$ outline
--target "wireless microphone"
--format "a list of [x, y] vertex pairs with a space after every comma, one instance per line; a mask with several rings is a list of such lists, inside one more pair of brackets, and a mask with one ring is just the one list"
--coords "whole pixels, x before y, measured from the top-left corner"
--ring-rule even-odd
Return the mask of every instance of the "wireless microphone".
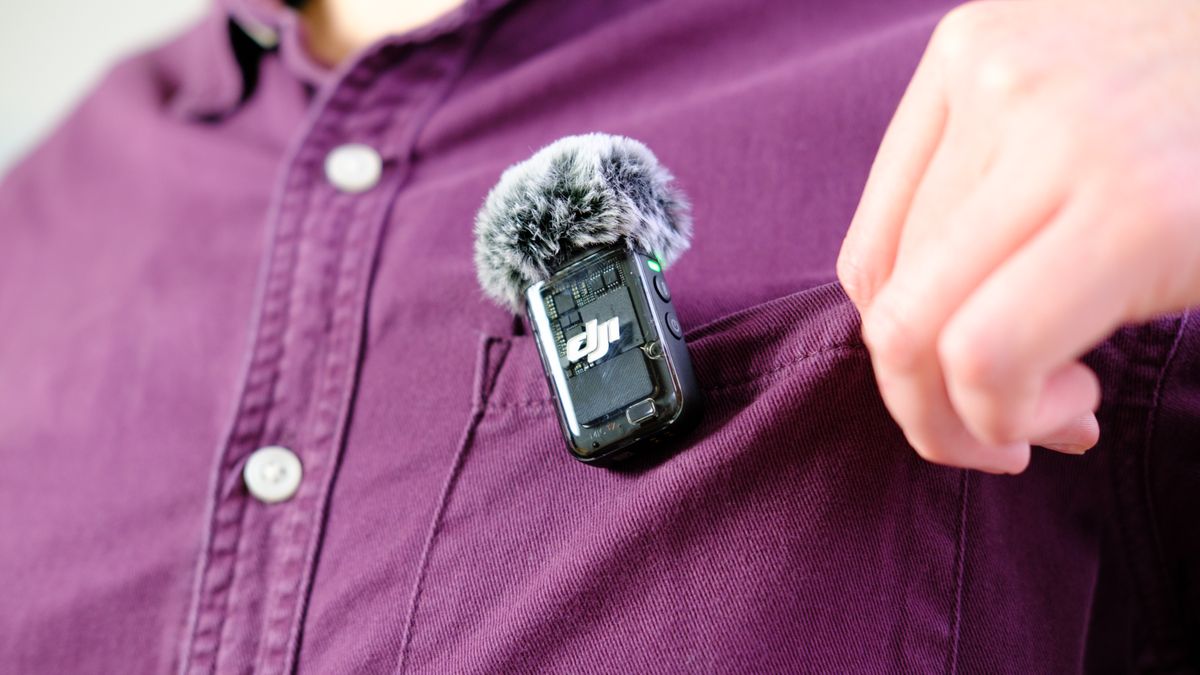
[[687, 200], [672, 184], [673, 178], [645, 145], [629, 138], [596, 133], [562, 138], [505, 171], [486, 199], [475, 220], [475, 264], [484, 293], [515, 313], [525, 307], [571, 455], [586, 463], [605, 464], [631, 456], [692, 427], [699, 417], [701, 396], [663, 272], [689, 246], [692, 226]]

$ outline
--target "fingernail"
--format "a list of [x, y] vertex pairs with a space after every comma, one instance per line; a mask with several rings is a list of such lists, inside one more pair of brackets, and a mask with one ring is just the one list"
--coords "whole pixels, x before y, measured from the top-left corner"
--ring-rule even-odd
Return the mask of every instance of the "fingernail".
[[1042, 447], [1058, 452], [1068, 454], [1081, 455], [1087, 452], [1093, 446], [1085, 444], [1065, 443], [1044, 443]]
[[1055, 431], [1039, 439], [1034, 439], [1035, 443], [1047, 449], [1067, 454], [1081, 455], [1096, 445], [1099, 439], [1099, 424], [1093, 412], [1086, 412], [1072, 420]]

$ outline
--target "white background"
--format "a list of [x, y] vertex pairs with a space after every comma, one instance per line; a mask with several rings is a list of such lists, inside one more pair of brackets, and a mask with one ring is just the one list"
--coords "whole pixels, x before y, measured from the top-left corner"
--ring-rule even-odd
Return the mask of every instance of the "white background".
[[205, 12], [212, 0], [0, 0], [0, 174], [51, 130], [114, 61], [133, 52], [169, 39]]

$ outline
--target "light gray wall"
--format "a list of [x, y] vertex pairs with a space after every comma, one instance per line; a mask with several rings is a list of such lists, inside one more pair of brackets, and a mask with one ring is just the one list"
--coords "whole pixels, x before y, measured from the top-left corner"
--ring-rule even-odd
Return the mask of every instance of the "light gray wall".
[[134, 51], [162, 41], [200, 16], [212, 0], [0, 0], [0, 174], [54, 126], [115, 60]]

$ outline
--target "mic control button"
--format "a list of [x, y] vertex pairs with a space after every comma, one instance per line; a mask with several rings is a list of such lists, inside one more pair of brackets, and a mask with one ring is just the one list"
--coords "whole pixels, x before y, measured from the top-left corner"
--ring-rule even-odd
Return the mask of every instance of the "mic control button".
[[670, 292], [663, 277], [659, 275], [655, 275], [653, 279], [653, 284], [657, 293], [662, 300], [668, 304], [671, 300]]
[[676, 316], [672, 313], [668, 312], [665, 318], [667, 327], [675, 338], [679, 339], [683, 339], [683, 330]]
[[636, 425], [654, 417], [656, 413], [656, 408], [653, 399], [648, 398], [632, 405], [627, 408], [626, 413], [626, 417], [630, 424]]

